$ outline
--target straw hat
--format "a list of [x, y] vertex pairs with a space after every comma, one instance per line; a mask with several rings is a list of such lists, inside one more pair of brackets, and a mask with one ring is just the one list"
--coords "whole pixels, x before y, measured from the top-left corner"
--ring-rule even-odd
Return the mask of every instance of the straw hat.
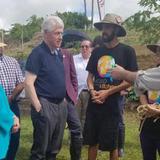
[[117, 36], [121, 37], [126, 35], [126, 31], [125, 30], [122, 26], [122, 18], [119, 16], [115, 14], [109, 13], [107, 14], [106, 14], [103, 20], [99, 22], [94, 23], [94, 25], [98, 30], [102, 30], [103, 23], [104, 24], [111, 24], [116, 25], [119, 29], [118, 33], [117, 31]]
[[0, 42], [0, 47], [4, 47], [8, 45], [4, 43], [2, 43]]
[[160, 47], [160, 39], [156, 44], [148, 45], [147, 46], [148, 49], [155, 53], [157, 53], [157, 48]]

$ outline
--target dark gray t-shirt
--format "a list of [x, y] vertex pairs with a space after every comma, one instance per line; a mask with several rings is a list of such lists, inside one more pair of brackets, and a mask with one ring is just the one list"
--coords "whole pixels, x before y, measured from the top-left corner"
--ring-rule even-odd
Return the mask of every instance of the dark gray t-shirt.
[[[138, 69], [136, 58], [136, 55], [134, 50], [132, 47], [119, 43], [116, 47], [109, 49], [104, 46], [94, 49], [89, 60], [86, 70], [93, 74], [94, 76], [94, 88], [97, 90], [106, 90], [113, 86], [118, 85], [123, 81], [121, 81], [112, 79], [110, 76], [109, 72], [108, 72], [112, 66], [111, 66], [115, 60], [115, 63], [123, 67], [128, 70], [133, 71], [137, 71]], [[119, 113], [119, 105], [121, 105], [121, 99], [122, 99], [119, 93], [119, 92], [108, 97], [104, 103], [101, 107], [105, 106], [107, 113], [112, 114], [110, 113], [117, 114]], [[92, 104], [91, 105], [96, 107], [90, 107], [92, 108], [96, 108], [97, 104]]]

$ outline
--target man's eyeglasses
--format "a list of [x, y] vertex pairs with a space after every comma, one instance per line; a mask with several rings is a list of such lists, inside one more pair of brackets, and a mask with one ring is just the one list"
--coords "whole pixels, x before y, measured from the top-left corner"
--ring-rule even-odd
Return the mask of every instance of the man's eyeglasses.
[[90, 48], [90, 46], [86, 45], [82, 45], [81, 48]]

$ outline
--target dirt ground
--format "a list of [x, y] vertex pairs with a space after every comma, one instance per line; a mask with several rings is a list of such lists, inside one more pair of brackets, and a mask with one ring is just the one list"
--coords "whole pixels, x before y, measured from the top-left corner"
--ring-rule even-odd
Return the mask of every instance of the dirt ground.
[[156, 55], [150, 51], [148, 50], [146, 46], [144, 46], [136, 45], [132, 47], [135, 49], [137, 57], [137, 61], [138, 63], [139, 69], [146, 69], [151, 67], [155, 67], [155, 63]]

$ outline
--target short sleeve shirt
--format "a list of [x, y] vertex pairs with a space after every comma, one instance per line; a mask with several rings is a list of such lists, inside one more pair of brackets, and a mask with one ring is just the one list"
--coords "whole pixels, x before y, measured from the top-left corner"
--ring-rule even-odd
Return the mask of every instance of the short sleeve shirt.
[[3, 87], [5, 91], [7, 96], [10, 96], [17, 85], [24, 82], [24, 78], [22, 74], [22, 72], [18, 63], [16, 59], [5, 55], [4, 54], [1, 58], [0, 56], [0, 83]]
[[[119, 85], [121, 82], [122, 81], [112, 79], [110, 75], [109, 70], [114, 66], [110, 66], [114, 64], [112, 63], [114, 62], [128, 70], [133, 71], [137, 71], [138, 67], [137, 68], [136, 55], [134, 50], [132, 47], [119, 43], [116, 47], [109, 49], [104, 46], [102, 47], [97, 48], [94, 50], [93, 51], [90, 58], [86, 69], [91, 73], [94, 75], [94, 88], [97, 90], [105, 90], [115, 85]], [[120, 97], [119, 93], [116, 93], [108, 97], [104, 105], [108, 105], [111, 111], [112, 110], [113, 112], [117, 112], [117, 108], [120, 104], [119, 101], [119, 97]]]
[[51, 52], [49, 48], [45, 43], [46, 42], [42, 42], [42, 44], [41, 44], [32, 51], [27, 60], [26, 66], [26, 70], [36, 75], [37, 77], [35, 81], [35, 87], [37, 95], [40, 96], [47, 98], [53, 98], [62, 99], [64, 98], [66, 93], [65, 80], [65, 75], [64, 71], [63, 58], [61, 52], [60, 54], [60, 50], [57, 51], [58, 55], [54, 53], [55, 54], [51, 53]]
[[104, 46], [105, 47], [101, 47], [94, 50], [90, 58], [89, 62], [87, 66], [87, 70], [93, 74], [95, 78], [94, 82], [95, 88], [95, 89], [99, 90], [103, 89], [107, 89], [109, 86], [107, 85], [117, 85], [121, 83], [121, 81], [115, 80], [110, 78], [109, 71], [111, 68], [112, 62], [115, 61], [115, 63], [123, 67], [128, 70], [133, 71], [137, 71], [138, 67], [137, 65], [135, 52], [134, 49], [129, 46], [119, 43], [115, 48], [109, 49]]

